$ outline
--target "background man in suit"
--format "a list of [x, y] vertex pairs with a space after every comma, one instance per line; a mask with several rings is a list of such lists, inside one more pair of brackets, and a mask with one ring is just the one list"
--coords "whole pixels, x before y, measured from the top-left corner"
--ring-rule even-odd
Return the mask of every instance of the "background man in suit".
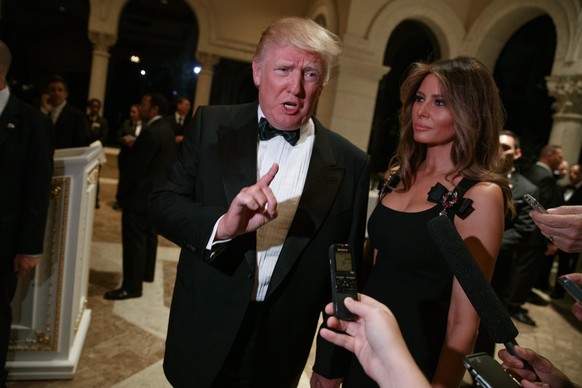
[[87, 107], [88, 109], [87, 119], [89, 124], [89, 143], [99, 140], [104, 146], [107, 140], [108, 134], [108, 122], [105, 118], [100, 115], [101, 105], [101, 100], [93, 98], [88, 101]]
[[[151, 207], [157, 231], [182, 247], [171, 309], [164, 364], [165, 377], [175, 386], [220, 387], [296, 387], [309, 354], [320, 313], [331, 299], [328, 248], [332, 243], [351, 243], [359, 265], [362, 257], [369, 179], [367, 155], [343, 138], [323, 127], [313, 115], [318, 98], [341, 51], [340, 39], [310, 19], [285, 18], [274, 22], [263, 33], [253, 60], [253, 79], [259, 91], [259, 101], [245, 105], [200, 107], [187, 128], [184, 141], [166, 184], [152, 193]], [[320, 338], [318, 345], [318, 362], [314, 369], [314, 385], [343, 374], [342, 365], [333, 371], [331, 356], [341, 350]], [[285, 334], [281, 336], [280, 327], [285, 327]]]
[[52, 126], [47, 116], [11, 95], [6, 83], [6, 77], [11, 61], [11, 54], [4, 42], [0, 41], [0, 180], [10, 185], [0, 192], [0, 386], [4, 386], [6, 375], [4, 368], [8, 349], [12, 316], [10, 304], [16, 289], [18, 277], [22, 277], [39, 262], [39, 258], [43, 250], [43, 244], [53, 167]]
[[[519, 299], [519, 289], [524, 281], [528, 284], [527, 276], [529, 276], [529, 263], [522, 263], [519, 250], [530, 237], [536, 226], [528, 213], [533, 209], [523, 198], [526, 193], [538, 197], [538, 190], [536, 186], [520, 174], [514, 164], [522, 155], [519, 137], [514, 132], [506, 130], [501, 132], [499, 139], [501, 148], [502, 168], [510, 181], [510, 185], [512, 192], [512, 200], [515, 210], [515, 216], [506, 215], [503, 236], [492, 279], [491, 284], [497, 294], [506, 307], [511, 316], [520, 321], [532, 320], [527, 311], [522, 307], [523, 301]], [[475, 352], [485, 352], [494, 357], [495, 344], [481, 324], [475, 346]]]
[[[557, 170], [564, 159], [564, 153], [561, 146], [550, 144], [543, 147], [538, 160], [528, 171], [525, 175], [539, 190], [539, 196], [538, 200], [545, 208], [557, 207], [563, 204], [564, 200], [561, 189], [556, 180], [553, 172]], [[557, 250], [556, 245], [551, 241], [545, 238], [537, 228], [532, 234], [526, 245], [522, 254], [524, 262], [530, 262], [532, 266], [532, 271], [529, 276], [530, 281], [530, 302], [539, 303], [536, 297], [537, 295], [531, 292], [531, 288], [535, 287], [543, 291], [549, 291], [549, 278], [550, 272]], [[531, 322], [523, 322], [531, 325]]]
[[181, 144], [183, 140], [184, 134], [184, 129], [185, 125], [189, 122], [190, 118], [190, 113], [191, 103], [187, 98], [183, 97], [178, 97], [176, 100], [176, 109], [174, 113], [166, 117], [166, 118], [170, 123], [174, 131], [175, 137], [175, 141], [177, 146]]
[[175, 152], [174, 138], [172, 130], [169, 124], [163, 117], [168, 108], [168, 102], [163, 96], [157, 93], [148, 93], [143, 96], [139, 109], [141, 118], [145, 125], [133, 146], [132, 151], [128, 156], [123, 180], [119, 182], [119, 193], [122, 210], [123, 281], [120, 288], [105, 293], [104, 299], [117, 300], [142, 297], [142, 281], [152, 282], [154, 278], [157, 246], [157, 235], [147, 207], [148, 197], [154, 186], [166, 175], [166, 171], [174, 160]]
[[[581, 167], [579, 164], [575, 164], [570, 166], [568, 175], [570, 183], [563, 188], [564, 204], [568, 206], [582, 205], [582, 174]], [[558, 266], [557, 277], [575, 272], [578, 260], [579, 254], [578, 252], [575, 253], [558, 250]], [[550, 296], [551, 297], [557, 299], [563, 298], [565, 292], [564, 288], [556, 284]]]
[[65, 148], [84, 147], [89, 145], [89, 126], [84, 113], [67, 103], [68, 91], [68, 87], [65, 79], [59, 76], [54, 76], [48, 83], [47, 87], [49, 94], [49, 101], [52, 107], [50, 116], [54, 125], [54, 144], [56, 149]]
[[[108, 121], [100, 115], [101, 106], [101, 100], [94, 98], [89, 100], [87, 105], [88, 109], [87, 119], [89, 126], [88, 142], [91, 144], [96, 141], [100, 141], [102, 146], [104, 147], [108, 136]], [[95, 207], [100, 208], [99, 199], [99, 180], [97, 180], [96, 195], [96, 202]], [[101, 164], [105, 164], [105, 158], [103, 153], [101, 160], [100, 158], [99, 175], [101, 170]]]
[[[120, 151], [118, 155], [118, 169], [119, 173], [118, 178], [118, 182], [120, 182], [124, 179], [125, 167], [128, 153], [130, 152], [142, 129], [142, 123], [139, 112], [139, 104], [135, 104], [130, 106], [129, 118], [124, 121], [118, 131], [117, 138], [120, 145]], [[119, 188], [120, 184], [118, 183], [118, 189], [116, 193], [116, 201], [113, 207], [116, 211], [121, 209], [119, 195]]]

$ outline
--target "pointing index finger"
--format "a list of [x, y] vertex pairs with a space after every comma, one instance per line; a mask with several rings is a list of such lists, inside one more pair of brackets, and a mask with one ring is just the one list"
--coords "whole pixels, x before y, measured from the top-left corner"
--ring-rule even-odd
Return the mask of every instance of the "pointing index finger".
[[279, 166], [277, 163], [273, 163], [273, 164], [267, 173], [260, 178], [256, 184], [262, 187], [268, 187], [278, 172], [279, 168]]

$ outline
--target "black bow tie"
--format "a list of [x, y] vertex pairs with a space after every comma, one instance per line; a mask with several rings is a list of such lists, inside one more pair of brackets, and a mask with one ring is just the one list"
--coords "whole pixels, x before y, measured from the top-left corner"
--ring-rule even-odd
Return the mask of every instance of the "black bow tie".
[[259, 140], [263, 141], [268, 140], [278, 135], [282, 136], [287, 142], [293, 146], [298, 142], [300, 135], [300, 131], [299, 129], [288, 131], [284, 131], [273, 128], [264, 117], [260, 119], [258, 129], [259, 127]]

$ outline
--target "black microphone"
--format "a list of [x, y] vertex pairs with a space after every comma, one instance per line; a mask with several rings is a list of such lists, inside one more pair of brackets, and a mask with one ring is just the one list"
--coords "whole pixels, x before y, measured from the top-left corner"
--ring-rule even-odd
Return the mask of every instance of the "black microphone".
[[427, 222], [427, 227], [430, 234], [442, 255], [472, 304], [481, 319], [483, 325], [494, 342], [503, 344], [510, 353], [521, 360], [527, 369], [534, 371], [530, 364], [517, 355], [514, 348], [517, 343], [515, 339], [519, 333], [517, 329], [499, 298], [482, 272], [450, 219], [446, 216], [438, 216]]

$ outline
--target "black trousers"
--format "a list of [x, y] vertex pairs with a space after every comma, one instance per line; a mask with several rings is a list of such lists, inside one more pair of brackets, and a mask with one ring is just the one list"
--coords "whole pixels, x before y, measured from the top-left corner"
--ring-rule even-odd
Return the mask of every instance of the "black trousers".
[[241, 326], [225, 362], [222, 367], [217, 377], [212, 384], [210, 388], [225, 388], [229, 387], [246, 388], [258, 387], [259, 382], [253, 381], [253, 374], [255, 369], [256, 340], [263, 303], [261, 302], [250, 302]]
[[6, 377], [5, 365], [7, 356], [11, 329], [12, 313], [10, 304], [15, 294], [17, 283], [17, 278], [16, 274], [10, 267], [6, 269], [3, 265], [0, 269], [0, 387], [3, 387]]
[[142, 281], [152, 282], [154, 278], [157, 247], [157, 235], [150, 217], [148, 213], [139, 212], [123, 209], [122, 214], [122, 234], [123, 256], [123, 279], [122, 288], [130, 292], [142, 292]]
[[544, 254], [545, 247], [526, 244], [523, 249], [519, 249], [514, 259], [513, 266], [513, 277], [507, 293], [507, 304], [509, 309], [517, 309], [527, 301], [528, 297], [538, 278], [544, 264], [544, 259], [547, 258]]

